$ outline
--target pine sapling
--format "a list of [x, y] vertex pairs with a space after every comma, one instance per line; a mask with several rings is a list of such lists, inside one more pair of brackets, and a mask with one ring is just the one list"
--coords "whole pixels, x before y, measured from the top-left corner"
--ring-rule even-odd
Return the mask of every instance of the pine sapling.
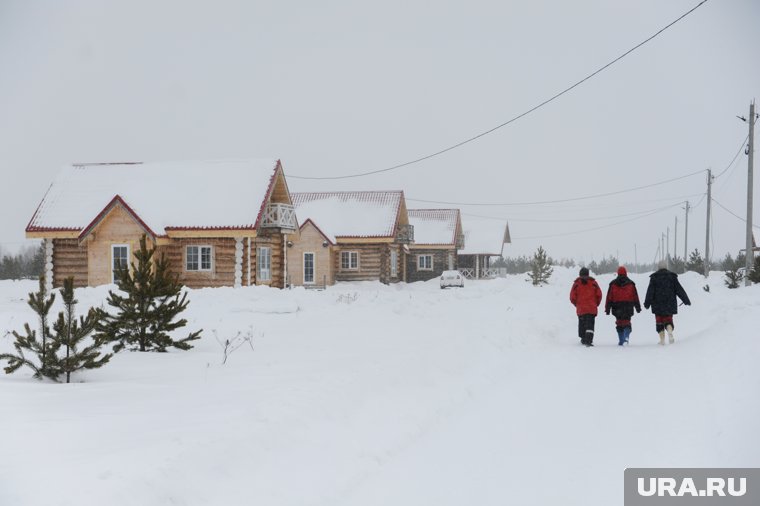
[[547, 284], [550, 277], [553, 272], [553, 269], [545, 251], [541, 245], [534, 255], [531, 264], [531, 271], [527, 275], [531, 278], [533, 286], [539, 286], [543, 284]]
[[66, 373], [66, 383], [70, 383], [71, 373], [79, 370], [99, 368], [108, 362], [112, 355], [108, 354], [102, 355], [100, 350], [102, 343], [95, 340], [89, 345], [81, 349], [79, 348], [87, 337], [96, 329], [100, 316], [97, 310], [90, 308], [86, 316], [80, 316], [77, 321], [75, 307], [78, 302], [74, 297], [73, 278], [65, 278], [61, 292], [65, 310], [60, 313], [54, 327], [55, 334], [51, 337], [60, 347], [61, 351], [65, 350], [65, 358], [60, 358], [61, 372]]
[[120, 270], [118, 278], [118, 287], [124, 294], [109, 291], [108, 304], [116, 310], [115, 315], [102, 311], [102, 322], [98, 327], [98, 338], [114, 344], [113, 351], [117, 352], [126, 347], [131, 350], [164, 352], [171, 346], [185, 351], [192, 348], [190, 342], [200, 338], [201, 330], [191, 333], [184, 339], [176, 340], [171, 337], [170, 333], [186, 325], [188, 320], [175, 318], [188, 307], [187, 293], [182, 292], [183, 286], [169, 270], [169, 263], [163, 255], [154, 262], [155, 248], [148, 250], [144, 234], [140, 241], [140, 249], [134, 253], [137, 263], [131, 263], [131, 269]]
[[50, 337], [50, 329], [48, 323], [48, 314], [55, 299], [55, 294], [47, 294], [44, 277], [40, 277], [38, 291], [30, 293], [27, 303], [38, 314], [39, 324], [39, 333], [31, 329], [28, 323], [24, 324], [25, 336], [15, 331], [11, 332], [15, 338], [14, 347], [18, 355], [8, 353], [0, 354], [0, 360], [8, 361], [4, 371], [8, 374], [14, 373], [23, 366], [27, 366], [33, 370], [36, 379], [48, 378], [56, 381], [61, 372], [61, 365], [57, 355], [60, 345]]

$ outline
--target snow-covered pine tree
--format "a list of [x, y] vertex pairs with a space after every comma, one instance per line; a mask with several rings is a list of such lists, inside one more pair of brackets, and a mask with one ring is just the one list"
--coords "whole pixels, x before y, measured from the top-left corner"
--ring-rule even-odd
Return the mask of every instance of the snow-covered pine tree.
[[743, 277], [738, 268], [732, 268], [723, 272], [725, 277], [724, 281], [727, 287], [731, 289], [739, 288], [739, 285]]
[[30, 293], [27, 303], [38, 314], [39, 324], [39, 336], [37, 331], [31, 329], [28, 323], [24, 324], [25, 336], [15, 331], [11, 332], [15, 338], [14, 347], [18, 355], [8, 353], [0, 354], [0, 360], [4, 360], [8, 363], [4, 370], [7, 374], [13, 373], [25, 365], [34, 370], [34, 377], [38, 379], [47, 378], [56, 380], [61, 373], [61, 365], [57, 355], [60, 345], [50, 337], [50, 329], [48, 323], [48, 314], [55, 299], [55, 294], [47, 295], [44, 277], [40, 277], [38, 291]]
[[704, 272], [704, 261], [701, 255], [696, 248], [691, 254], [690, 252], [689, 258], [685, 266], [686, 270], [696, 272], [700, 274]]
[[95, 329], [98, 323], [100, 316], [97, 310], [90, 308], [85, 318], [80, 316], [78, 322], [75, 313], [75, 307], [78, 302], [74, 297], [73, 277], [65, 278], [61, 292], [65, 310], [59, 313], [58, 319], [53, 327], [55, 333], [51, 338], [60, 346], [62, 356], [65, 350], [65, 356], [60, 359], [60, 372], [66, 374], [66, 383], [70, 382], [71, 373], [83, 369], [92, 369], [101, 367], [109, 361], [112, 355], [108, 354], [101, 355], [100, 349], [103, 344], [95, 339], [89, 346], [79, 349], [84, 339], [88, 337]]
[[534, 254], [531, 263], [531, 271], [527, 274], [531, 278], [533, 286], [539, 286], [542, 284], [547, 284], [550, 277], [553, 272], [550, 262], [542, 246], [539, 246], [538, 250]]
[[117, 311], [114, 315], [102, 311], [102, 322], [98, 327], [98, 339], [114, 344], [113, 351], [117, 352], [126, 347], [132, 350], [165, 352], [170, 347], [186, 350], [192, 348], [190, 342], [200, 338], [201, 330], [191, 333], [184, 339], [176, 340], [171, 337], [170, 333], [186, 325], [186, 319], [174, 320], [188, 306], [187, 293], [182, 293], [183, 285], [178, 281], [177, 276], [170, 273], [168, 262], [163, 255], [154, 262], [155, 248], [148, 249], [145, 234], [140, 241], [140, 249], [134, 253], [137, 263], [131, 263], [131, 269], [125, 269], [119, 274], [118, 287], [125, 295], [110, 291], [107, 303]]

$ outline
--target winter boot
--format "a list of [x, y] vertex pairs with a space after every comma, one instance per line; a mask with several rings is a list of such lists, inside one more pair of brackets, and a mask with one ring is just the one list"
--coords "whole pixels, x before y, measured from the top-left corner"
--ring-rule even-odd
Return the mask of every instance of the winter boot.
[[630, 327], [626, 327], [623, 331], [623, 335], [624, 343], [627, 345], [629, 342], [629, 337], [632, 329]]
[[659, 345], [665, 345], [665, 331], [663, 330], [658, 333], [659, 337]]
[[624, 334], [624, 330], [620, 329], [621, 330], [617, 330], [617, 332], [619, 340], [619, 346], [623, 346], [626, 340], [625, 339]]
[[668, 334], [670, 344], [673, 344], [674, 342], [673, 330], [674, 330], [672, 325], [667, 325], [666, 328], [665, 328]]

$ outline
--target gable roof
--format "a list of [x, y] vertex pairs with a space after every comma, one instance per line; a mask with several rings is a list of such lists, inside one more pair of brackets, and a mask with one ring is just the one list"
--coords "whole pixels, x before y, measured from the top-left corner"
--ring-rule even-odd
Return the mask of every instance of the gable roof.
[[463, 226], [465, 238], [465, 248], [459, 251], [459, 254], [466, 255], [476, 254], [477, 255], [489, 255], [494, 256], [501, 255], [503, 251], [503, 244], [511, 242], [509, 231], [508, 223], [503, 221], [481, 219], [468, 219]]
[[26, 232], [51, 231], [84, 231], [99, 221], [117, 202], [124, 206], [142, 226], [158, 235], [166, 235], [166, 229], [252, 229], [257, 227], [281, 165], [277, 159], [234, 160], [145, 163], [141, 162], [70, 165], [62, 168], [44, 196], [27, 227]]
[[403, 191], [350, 191], [346, 192], [324, 192], [292, 193], [291, 197], [300, 224], [310, 220], [317, 225], [329, 240], [333, 242], [339, 237], [364, 238], [384, 238], [396, 236], [396, 228], [403, 200]]
[[330, 244], [335, 245], [334, 239], [329, 236], [324, 232], [310, 219], [307, 219], [300, 225], [299, 230], [302, 231], [308, 225], [310, 225]]
[[410, 209], [408, 212], [409, 222], [414, 228], [415, 245], [456, 245], [457, 226], [459, 222], [460, 211], [457, 209]]

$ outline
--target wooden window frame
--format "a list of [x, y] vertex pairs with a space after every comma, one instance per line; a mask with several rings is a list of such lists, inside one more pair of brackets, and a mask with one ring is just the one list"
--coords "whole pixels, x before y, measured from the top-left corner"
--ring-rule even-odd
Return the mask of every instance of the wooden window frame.
[[[316, 284], [316, 253], [309, 251], [304, 251], [302, 256], [303, 272], [302, 271], [303, 279], [303, 284], [307, 285]], [[312, 259], [312, 280], [307, 282], [306, 277], [306, 255], [311, 255]]]
[[111, 283], [117, 283], [115, 276], [116, 272], [114, 268], [114, 262], [115, 258], [114, 253], [115, 248], [126, 248], [126, 268], [129, 269], [129, 262], [131, 251], [130, 245], [125, 243], [119, 243], [117, 244], [111, 244], [111, 256], [110, 263], [111, 279]]
[[[212, 245], [186, 245], [185, 250], [185, 256], [184, 267], [186, 272], [209, 272], [213, 271], [214, 263], [214, 249]], [[189, 268], [188, 261], [190, 248], [197, 248], [198, 268], [194, 269]], [[209, 254], [209, 268], [203, 268], [203, 250], [208, 248]]]
[[[432, 254], [421, 254], [417, 256], [417, 271], [434, 271], [434, 259]], [[421, 260], [426, 258], [430, 258], [430, 266], [428, 267], [421, 266]]]
[[[257, 246], [256, 263], [256, 267], [257, 281], [262, 282], [267, 282], [267, 283], [272, 281], [272, 248], [269, 246]], [[268, 275], [266, 278], [263, 274], [264, 270], [261, 263], [263, 257], [268, 258], [268, 267], [265, 269]], [[262, 255], [262, 251], [267, 250], [267, 255]]]
[[[390, 250], [390, 276], [393, 278], [398, 278], [398, 251], [394, 250]], [[395, 256], [395, 261], [393, 260]]]
[[[340, 262], [341, 270], [359, 270], [359, 251], [341, 251]], [[344, 255], [348, 255], [348, 263], [347, 261], [348, 266], [344, 268], [344, 263], [343, 261]], [[352, 262], [354, 254], [355, 256], [355, 262], [356, 263]]]

